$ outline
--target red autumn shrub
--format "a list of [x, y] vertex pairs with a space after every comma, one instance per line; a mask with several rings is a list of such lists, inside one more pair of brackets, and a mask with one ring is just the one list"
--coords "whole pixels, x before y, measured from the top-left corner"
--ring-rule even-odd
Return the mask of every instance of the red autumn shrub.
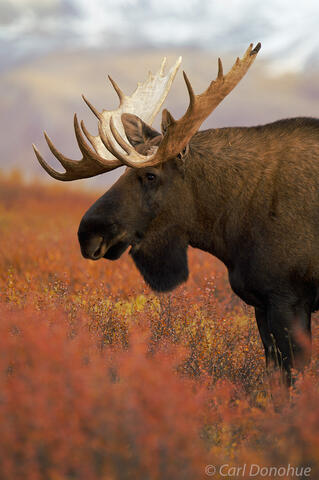
[[[270, 388], [264, 368], [264, 355], [251, 308], [244, 305], [230, 291], [225, 268], [213, 257], [196, 250], [189, 250], [190, 277], [187, 283], [168, 295], [154, 295], [144, 283], [127, 254], [116, 262], [90, 262], [81, 257], [75, 233], [81, 216], [94, 199], [92, 195], [57, 187], [31, 186], [0, 178], [0, 478], [5, 480], [26, 479], [56, 480], [85, 479], [197, 479], [205, 477], [205, 464], [216, 465], [215, 478], [226, 478], [217, 472], [221, 465], [274, 465], [311, 466], [311, 478], [319, 478], [319, 402], [318, 393], [319, 377], [318, 320], [313, 320], [313, 360], [304, 377], [300, 375], [290, 397], [279, 386]], [[259, 473], [253, 478], [268, 478]], [[249, 478], [247, 472], [239, 478]]]
[[179, 378], [173, 367], [180, 354], [174, 351], [149, 354], [143, 332], [136, 333], [128, 350], [99, 349], [94, 337], [90, 337], [81, 320], [71, 327], [62, 312], [50, 312], [45, 316], [32, 310], [17, 312], [1, 308], [0, 355], [0, 388], [1, 394], [0, 409], [1, 425], [0, 448], [0, 478], [9, 479], [97, 479], [106, 478], [127, 479], [134, 478], [169, 479], [182, 478], [188, 479], [199, 478], [205, 464], [205, 454], [200, 433], [207, 409], [207, 391], [190, 380]]

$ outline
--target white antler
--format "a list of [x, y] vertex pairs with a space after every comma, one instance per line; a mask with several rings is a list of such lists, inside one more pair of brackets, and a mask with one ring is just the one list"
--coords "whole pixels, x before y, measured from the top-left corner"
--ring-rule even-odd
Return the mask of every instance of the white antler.
[[[165, 76], [164, 72], [166, 63], [166, 56], [162, 62], [160, 69], [153, 75], [150, 71], [147, 79], [143, 83], [139, 82], [135, 91], [131, 96], [125, 95], [111, 77], [109, 78], [113, 86], [119, 97], [120, 102], [119, 106], [116, 110], [112, 111], [103, 110], [101, 113], [96, 110], [84, 96], [83, 98], [89, 107], [99, 120], [99, 128], [107, 138], [112, 138], [112, 132], [110, 126], [111, 117], [116, 128], [124, 139], [127, 139], [125, 133], [121, 119], [122, 113], [131, 113], [139, 117], [146, 123], [151, 125], [155, 117], [159, 111], [170, 89], [182, 60], [180, 56]], [[90, 134], [84, 126], [84, 132], [96, 151], [102, 158], [109, 159], [111, 154], [105, 147], [101, 140], [100, 135], [94, 136]]]

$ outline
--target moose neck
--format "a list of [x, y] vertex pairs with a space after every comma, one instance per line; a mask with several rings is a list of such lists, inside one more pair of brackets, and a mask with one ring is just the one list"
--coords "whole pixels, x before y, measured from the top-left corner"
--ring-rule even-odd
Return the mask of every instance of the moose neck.
[[224, 262], [227, 266], [231, 266], [234, 251], [247, 226], [247, 215], [258, 183], [265, 167], [262, 160], [258, 160], [259, 156], [256, 145], [252, 140], [252, 133], [258, 133], [256, 128], [236, 127], [202, 131], [197, 133], [193, 138], [190, 144], [190, 153], [186, 170], [188, 179], [192, 186], [196, 211], [194, 216], [196, 220], [189, 233], [191, 246], [210, 252]]

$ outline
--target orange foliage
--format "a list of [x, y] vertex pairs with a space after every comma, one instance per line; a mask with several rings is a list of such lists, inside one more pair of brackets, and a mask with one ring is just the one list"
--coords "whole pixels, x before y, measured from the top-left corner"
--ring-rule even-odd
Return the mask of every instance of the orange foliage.
[[[263, 351], [251, 309], [243, 305], [230, 291], [225, 270], [221, 263], [200, 251], [190, 250], [190, 280], [170, 295], [154, 295], [145, 285], [127, 254], [116, 262], [90, 262], [81, 257], [76, 235], [77, 227], [84, 212], [95, 198], [91, 195], [62, 188], [25, 184], [14, 176], [10, 179], [0, 178], [0, 410], [1, 425], [0, 446], [0, 479], [56, 480], [87, 479], [191, 479], [210, 478], [205, 472], [205, 465], [216, 465], [215, 478], [226, 478], [218, 471], [221, 465], [287, 465], [312, 467], [310, 478], [319, 478], [319, 375], [318, 324], [314, 318], [313, 361], [307, 372], [299, 377], [289, 399], [279, 384], [270, 391], [264, 369]], [[250, 478], [248, 468], [240, 478]], [[266, 478], [257, 474], [253, 478]]]

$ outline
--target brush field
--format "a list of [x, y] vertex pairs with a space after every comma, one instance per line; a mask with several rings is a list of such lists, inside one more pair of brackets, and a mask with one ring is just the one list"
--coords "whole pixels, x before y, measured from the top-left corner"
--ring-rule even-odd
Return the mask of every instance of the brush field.
[[[311, 473], [298, 478], [319, 479], [319, 329], [316, 316], [313, 321], [313, 361], [304, 375], [299, 375], [289, 397], [275, 378], [271, 390], [264, 366], [264, 354], [252, 311], [231, 293], [224, 266], [213, 257], [196, 250], [189, 250], [190, 277], [187, 283], [170, 294], [156, 295], [149, 290], [127, 253], [117, 262], [104, 261], [94, 262], [82, 259], [77, 239], [77, 228], [82, 215], [97, 196], [54, 185], [26, 184], [16, 174], [0, 178], [0, 476], [4, 480], [161, 480], [195, 480], [203, 478], [250, 478], [248, 465], [311, 467]], [[244, 475], [223, 475], [219, 468], [226, 463], [231, 467], [247, 465]], [[264, 475], [262, 469], [254, 478], [279, 478]], [[211, 475], [210, 464], [216, 466], [216, 475]], [[291, 471], [280, 478], [292, 478]]]

